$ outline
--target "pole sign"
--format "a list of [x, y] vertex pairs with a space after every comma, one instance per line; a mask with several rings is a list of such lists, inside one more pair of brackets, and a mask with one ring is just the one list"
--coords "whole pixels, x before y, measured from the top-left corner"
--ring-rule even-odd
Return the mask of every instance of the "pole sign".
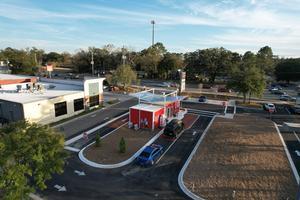
[[53, 70], [53, 65], [51, 64], [47, 64], [46, 69], [48, 72], [52, 72]]
[[180, 92], [184, 92], [185, 91], [186, 79], [186, 72], [182, 72], [181, 70], [180, 75]]

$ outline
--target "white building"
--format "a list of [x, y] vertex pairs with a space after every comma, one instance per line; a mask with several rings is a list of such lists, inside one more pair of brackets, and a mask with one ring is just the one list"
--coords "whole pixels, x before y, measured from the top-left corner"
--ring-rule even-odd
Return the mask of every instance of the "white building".
[[87, 78], [83, 81], [60, 80], [56, 79], [49, 79], [30, 77], [2, 74], [0, 74], [0, 118], [9, 121], [16, 121], [25, 119], [31, 122], [35, 122], [43, 124], [46, 124], [58, 121], [78, 114], [89, 108], [101, 105], [103, 101], [103, 82], [104, 78]]

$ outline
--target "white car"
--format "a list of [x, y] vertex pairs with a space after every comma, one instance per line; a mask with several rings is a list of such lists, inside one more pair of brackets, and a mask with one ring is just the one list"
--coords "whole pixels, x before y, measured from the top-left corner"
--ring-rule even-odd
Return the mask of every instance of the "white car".
[[264, 110], [268, 111], [272, 111], [275, 112], [276, 110], [275, 105], [271, 103], [267, 103], [263, 105]]
[[292, 97], [288, 95], [281, 95], [280, 98], [280, 100], [285, 101], [296, 101], [296, 98], [294, 97]]

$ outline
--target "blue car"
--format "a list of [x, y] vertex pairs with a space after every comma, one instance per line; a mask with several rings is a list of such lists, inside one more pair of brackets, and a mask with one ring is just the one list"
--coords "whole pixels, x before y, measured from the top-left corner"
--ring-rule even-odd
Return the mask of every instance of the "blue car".
[[163, 147], [161, 145], [153, 144], [151, 146], [147, 146], [137, 158], [137, 163], [142, 166], [146, 166], [153, 165], [156, 159], [157, 159], [162, 155], [163, 151]]

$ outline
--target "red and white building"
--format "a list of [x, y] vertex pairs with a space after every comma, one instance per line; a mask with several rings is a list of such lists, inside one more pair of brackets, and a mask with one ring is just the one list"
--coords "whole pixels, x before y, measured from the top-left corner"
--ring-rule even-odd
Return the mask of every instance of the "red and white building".
[[163, 93], [164, 94], [155, 94], [154, 89], [146, 90], [132, 95], [139, 99], [139, 104], [135, 105], [130, 108], [129, 119], [129, 123], [134, 126], [140, 128], [151, 128], [152, 130], [156, 128], [163, 127], [165, 124], [166, 120], [169, 120], [179, 115], [180, 111], [180, 101], [184, 98], [177, 95], [177, 91], [174, 91], [167, 94]]

